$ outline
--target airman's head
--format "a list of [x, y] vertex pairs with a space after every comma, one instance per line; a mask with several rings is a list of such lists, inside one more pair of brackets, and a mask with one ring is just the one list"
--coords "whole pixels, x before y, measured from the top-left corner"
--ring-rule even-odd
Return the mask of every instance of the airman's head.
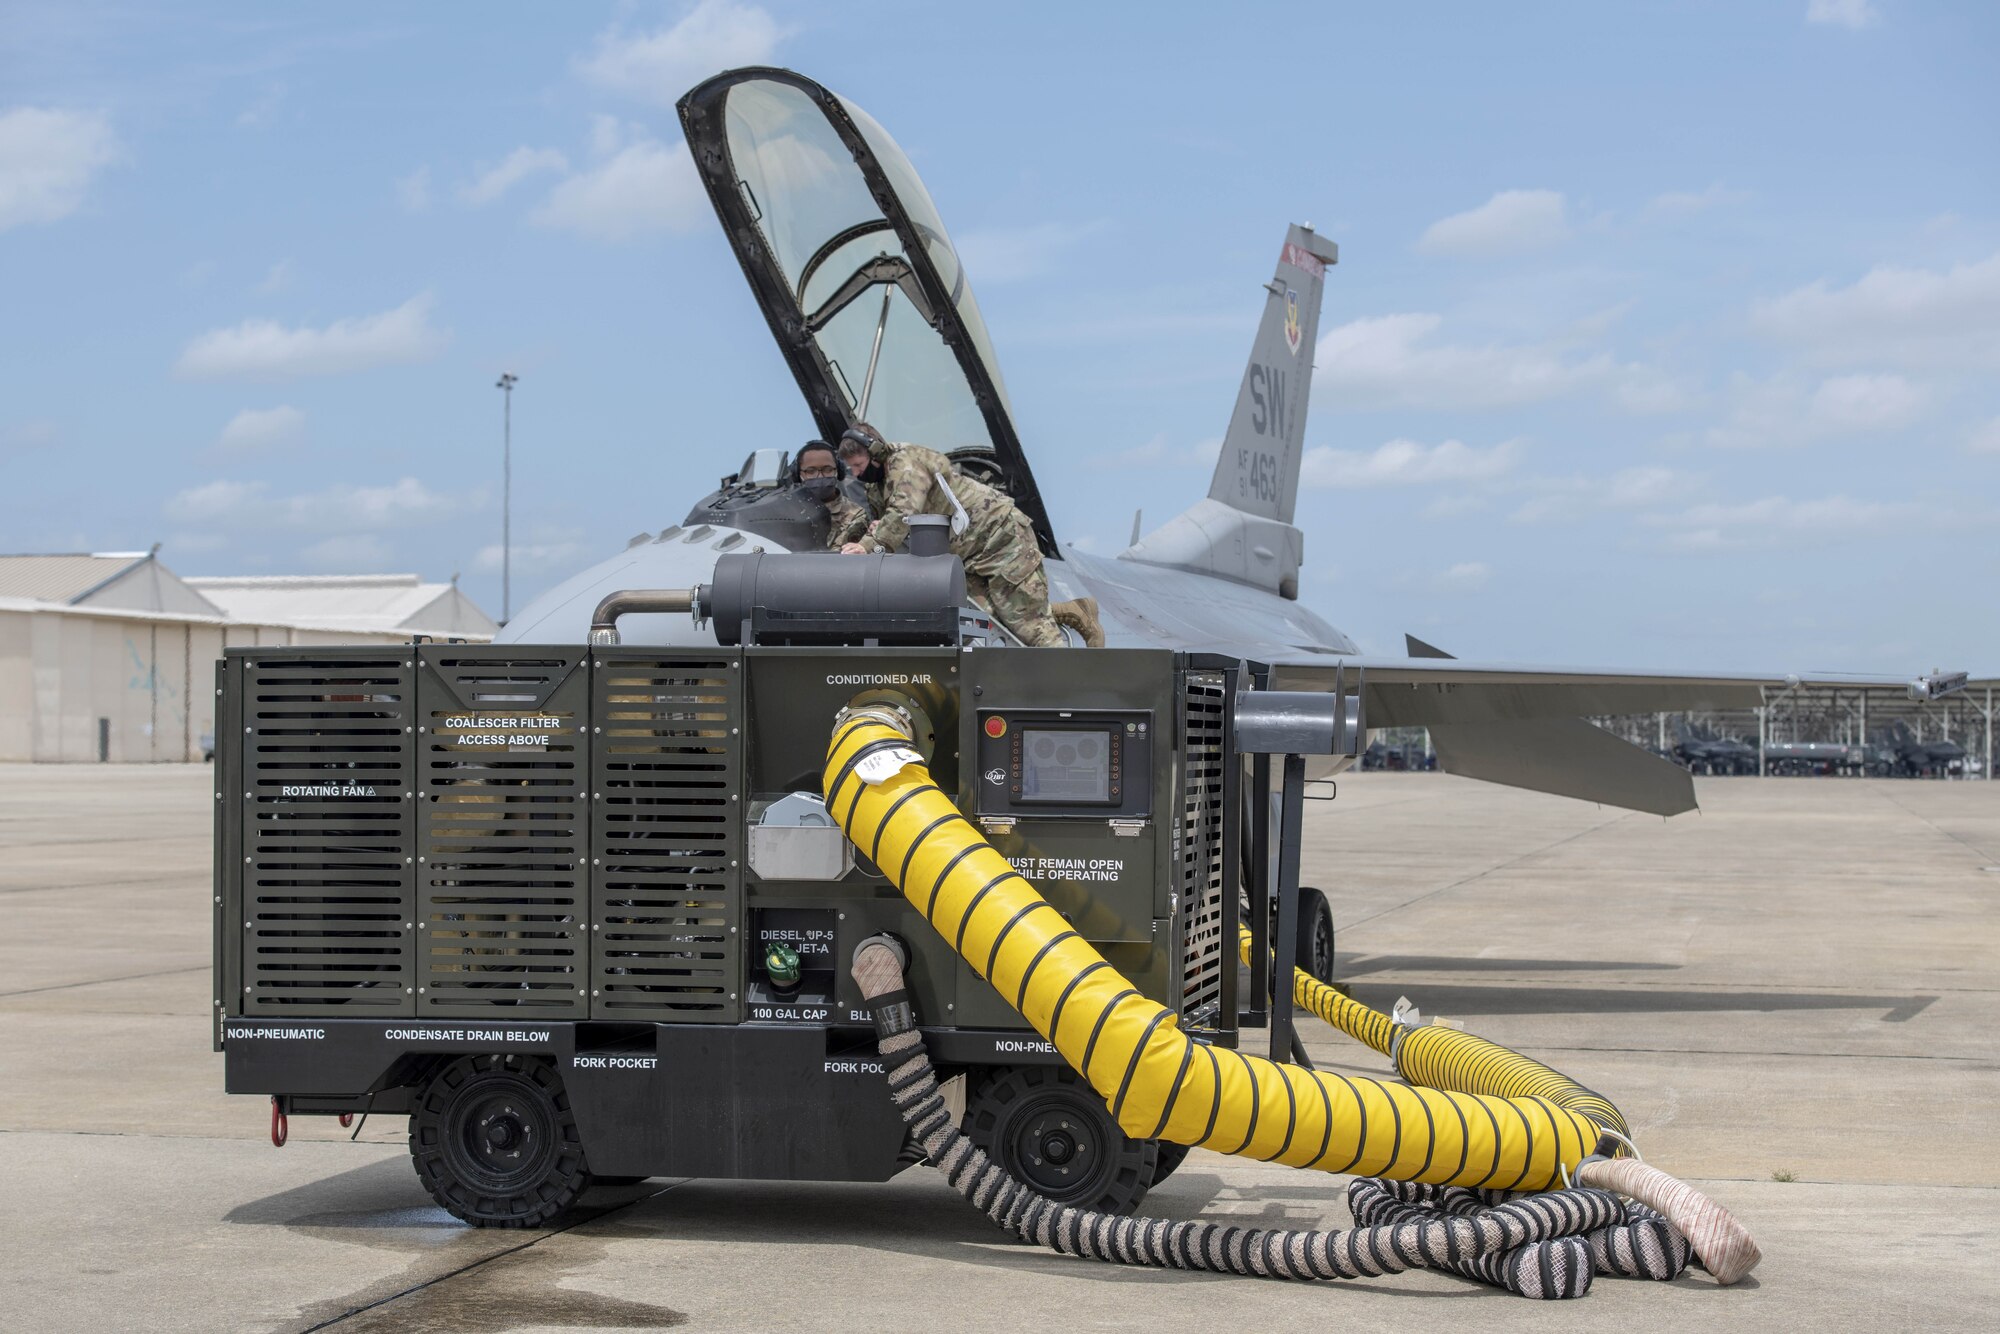
[[814, 439], [805, 443], [798, 451], [796, 465], [798, 479], [802, 482], [821, 480], [838, 480], [839, 471], [834, 447], [823, 440]]
[[842, 458], [852, 476], [860, 476], [868, 471], [872, 462], [886, 458], [888, 447], [880, 432], [867, 422], [857, 422], [844, 432], [839, 443]]

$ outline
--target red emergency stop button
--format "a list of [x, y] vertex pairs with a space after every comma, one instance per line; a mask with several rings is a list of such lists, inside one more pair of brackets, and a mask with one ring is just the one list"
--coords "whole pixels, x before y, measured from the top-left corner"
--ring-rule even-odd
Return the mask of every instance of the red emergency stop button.
[[989, 737], [998, 738], [1006, 734], [1007, 726], [1005, 719], [998, 716], [991, 716], [984, 723], [984, 731]]

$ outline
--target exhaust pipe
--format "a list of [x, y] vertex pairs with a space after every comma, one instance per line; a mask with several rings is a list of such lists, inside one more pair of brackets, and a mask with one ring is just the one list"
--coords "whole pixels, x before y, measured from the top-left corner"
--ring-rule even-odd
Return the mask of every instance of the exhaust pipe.
[[601, 600], [594, 611], [589, 633], [589, 643], [594, 646], [613, 646], [621, 643], [616, 623], [622, 615], [633, 613], [693, 613], [699, 621], [700, 590], [694, 588], [649, 590], [623, 590], [612, 593]]

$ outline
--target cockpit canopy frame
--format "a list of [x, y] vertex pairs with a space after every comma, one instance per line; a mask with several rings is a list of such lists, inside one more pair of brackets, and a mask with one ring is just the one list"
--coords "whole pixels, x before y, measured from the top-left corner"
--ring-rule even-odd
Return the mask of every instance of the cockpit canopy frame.
[[[823, 439], [834, 439], [863, 415], [884, 338], [934, 338], [950, 361], [936, 361], [942, 375], [955, 363], [985, 439], [978, 442], [910, 438], [948, 451], [972, 475], [1001, 486], [1030, 520], [1045, 555], [1059, 554], [1042, 499], [1018, 438], [983, 323], [954, 249], [935, 219], [935, 209], [909, 161], [877, 123], [821, 85], [790, 70], [749, 66], [721, 73], [690, 90], [677, 104], [685, 135], [707, 195]], [[829, 129], [847, 154], [878, 214], [817, 237], [809, 257], [790, 256], [793, 279], [773, 237], [796, 220], [764, 216], [785, 201], [760, 199], [747, 182], [762, 166], [738, 163], [729, 117], [729, 98], [749, 84], [757, 96], [810, 106], [826, 124], [809, 127], [818, 139]], [[839, 365], [824, 343], [827, 327], [876, 290], [885, 294], [866, 368]], [[890, 328], [890, 300], [899, 293], [913, 317]], [[899, 178], [917, 198], [913, 208], [896, 186]], [[865, 242], [879, 234], [885, 248], [869, 254]], [[898, 438], [895, 422], [876, 420], [888, 436]], [[949, 282], [938, 264], [941, 256], [951, 270]], [[847, 171], [847, 163], [826, 163], [832, 170]], [[854, 182], [837, 180], [832, 195]]]

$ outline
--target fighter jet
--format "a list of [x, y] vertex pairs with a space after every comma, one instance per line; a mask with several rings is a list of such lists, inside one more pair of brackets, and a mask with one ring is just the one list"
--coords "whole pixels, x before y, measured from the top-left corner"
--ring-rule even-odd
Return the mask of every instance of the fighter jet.
[[1961, 744], [1942, 738], [1927, 742], [1918, 740], [1907, 724], [1898, 721], [1888, 729], [1883, 738], [1894, 755], [1894, 772], [1907, 777], [1941, 775], [1963, 770], [1967, 752]]
[[[1583, 721], [1589, 715], [1756, 706], [1761, 688], [1799, 680], [1789, 676], [1526, 667], [1438, 660], [1439, 654], [1366, 658], [1348, 636], [1297, 602], [1305, 536], [1293, 522], [1322, 291], [1338, 249], [1307, 226], [1289, 227], [1259, 297], [1262, 315], [1207, 495], [1111, 559], [1064, 549], [1056, 537], [1016, 424], [994, 344], [943, 220], [907, 155], [867, 112], [800, 73], [751, 67], [715, 75], [679, 99], [679, 115], [705, 191], [819, 436], [831, 440], [864, 418], [889, 437], [947, 451], [960, 469], [1007, 492], [1034, 526], [1054, 598], [1095, 598], [1109, 645], [1207, 651], [1268, 665], [1275, 688], [1351, 692], [1368, 727], [1427, 726], [1443, 768], [1473, 777], [1663, 814], [1694, 808], [1689, 774]], [[500, 642], [584, 642], [597, 600], [620, 589], [689, 588], [706, 582], [721, 553], [763, 551], [823, 560], [824, 511], [793, 488], [787, 451], [762, 447], [681, 519], [558, 585], [528, 605], [499, 635]], [[712, 643], [687, 617], [634, 615], [620, 623], [625, 643]]]
[[1740, 775], [1757, 773], [1757, 750], [1740, 739], [1715, 735], [1710, 729], [1697, 728], [1683, 720], [1676, 725], [1676, 739], [1673, 749], [1674, 757], [1695, 773]]

